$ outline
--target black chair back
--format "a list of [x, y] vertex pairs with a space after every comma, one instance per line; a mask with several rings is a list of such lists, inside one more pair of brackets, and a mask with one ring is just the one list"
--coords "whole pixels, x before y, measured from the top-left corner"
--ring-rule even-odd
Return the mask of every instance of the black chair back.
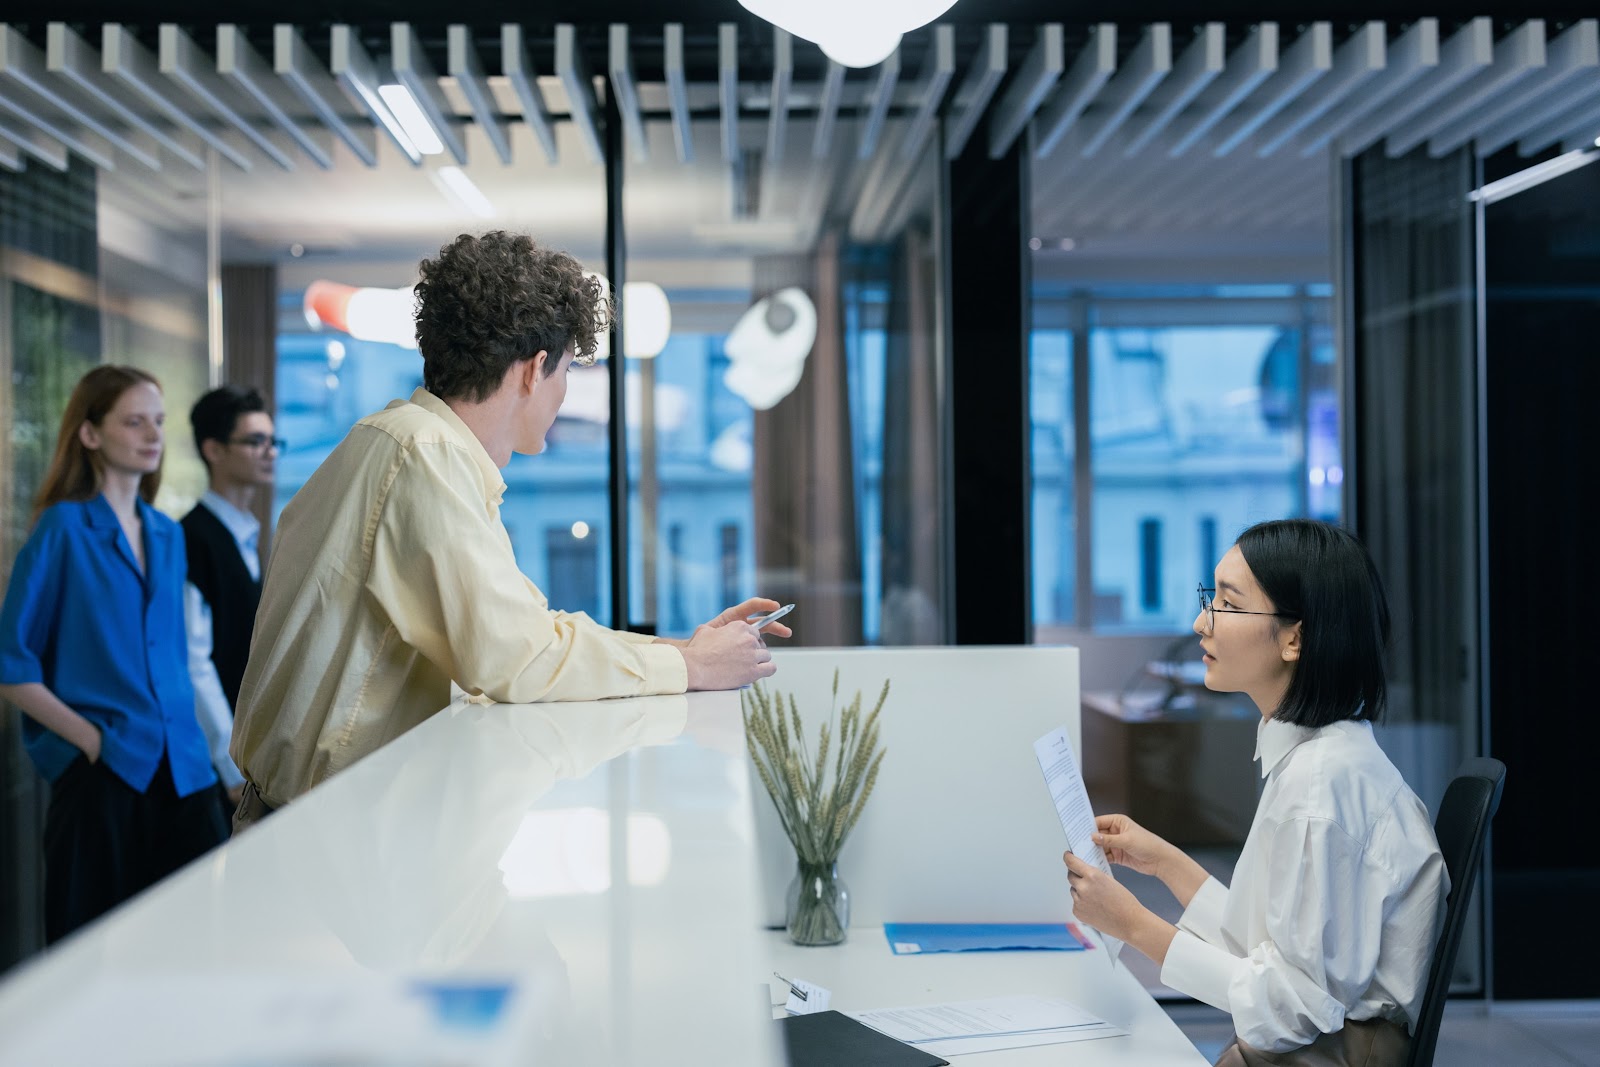
[[1467, 759], [1445, 792], [1434, 827], [1451, 883], [1443, 930], [1431, 963], [1427, 987], [1413, 1036], [1406, 1067], [1431, 1067], [1455, 961], [1473, 891], [1481, 864], [1488, 827], [1499, 805], [1504, 783], [1505, 765], [1491, 758]]

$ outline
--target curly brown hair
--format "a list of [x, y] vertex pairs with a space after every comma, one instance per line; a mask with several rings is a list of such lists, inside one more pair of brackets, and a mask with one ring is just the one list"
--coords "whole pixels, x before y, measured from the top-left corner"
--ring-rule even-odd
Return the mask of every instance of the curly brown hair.
[[494, 231], [476, 237], [465, 233], [441, 248], [437, 259], [424, 259], [420, 266], [421, 279], [416, 286], [416, 336], [424, 362], [424, 385], [440, 398], [483, 401], [496, 391], [512, 364], [533, 357], [542, 350], [550, 354], [543, 373], [552, 374], [570, 347], [579, 363], [592, 362], [600, 332], [609, 328], [612, 310], [597, 281], [568, 253], [538, 247], [530, 236]]

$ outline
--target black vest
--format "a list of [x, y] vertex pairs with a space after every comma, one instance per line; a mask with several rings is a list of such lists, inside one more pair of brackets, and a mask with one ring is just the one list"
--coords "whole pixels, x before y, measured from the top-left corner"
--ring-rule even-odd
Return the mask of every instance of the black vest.
[[201, 593], [211, 610], [213, 635], [212, 658], [231, 708], [236, 707], [240, 686], [247, 662], [252, 631], [261, 593], [261, 583], [252, 578], [231, 532], [209, 508], [199, 503], [182, 521], [187, 550], [188, 579]]

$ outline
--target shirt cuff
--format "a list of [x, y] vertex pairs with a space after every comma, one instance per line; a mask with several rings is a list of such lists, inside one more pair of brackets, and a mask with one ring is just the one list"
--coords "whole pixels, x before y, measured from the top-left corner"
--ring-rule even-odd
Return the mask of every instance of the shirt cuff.
[[657, 638], [651, 635], [637, 633], [631, 631], [615, 630], [614, 632], [625, 641], [631, 644], [652, 644], [656, 642]]
[[1168, 948], [1160, 977], [1163, 984], [1223, 1011], [1231, 1013], [1229, 990], [1234, 974], [1248, 962], [1204, 941], [1189, 932], [1180, 929]]
[[1177, 923], [1179, 929], [1190, 933], [1210, 944], [1215, 945], [1222, 943], [1222, 921], [1228, 893], [1227, 888], [1214, 877], [1209, 877], [1196, 892]]
[[225, 790], [230, 790], [242, 785], [246, 781], [229, 756], [225, 755], [214, 761], [214, 767]]
[[669, 644], [655, 642], [653, 638], [647, 642], [636, 644], [636, 648], [644, 663], [644, 695], [682, 694], [687, 690], [687, 666], [681, 651], [676, 647]]

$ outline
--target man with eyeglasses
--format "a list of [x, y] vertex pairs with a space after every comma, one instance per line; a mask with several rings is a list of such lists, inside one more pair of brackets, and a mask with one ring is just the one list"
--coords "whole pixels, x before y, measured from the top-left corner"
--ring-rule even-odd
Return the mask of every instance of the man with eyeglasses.
[[190, 672], [196, 696], [196, 714], [207, 737], [214, 764], [228, 796], [228, 817], [242, 794], [244, 780], [228, 753], [235, 709], [261, 593], [261, 569], [258, 545], [261, 524], [252, 511], [258, 491], [271, 492], [277, 455], [285, 443], [274, 436], [274, 422], [259, 391], [227, 385], [204, 394], [189, 414], [195, 443], [208, 472], [209, 488], [182, 522], [188, 559], [185, 607]]

